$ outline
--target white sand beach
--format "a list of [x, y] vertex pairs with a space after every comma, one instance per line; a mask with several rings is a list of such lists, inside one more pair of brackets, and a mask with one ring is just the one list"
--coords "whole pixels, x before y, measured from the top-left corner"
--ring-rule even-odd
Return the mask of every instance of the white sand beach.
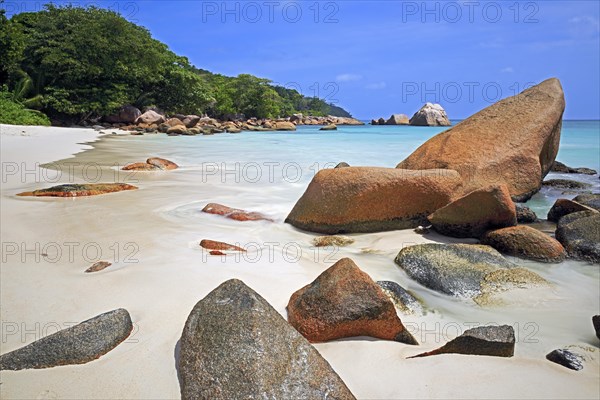
[[[238, 278], [259, 293], [285, 318], [285, 308], [292, 293], [312, 281], [339, 258], [350, 257], [375, 280], [394, 280], [420, 297], [429, 311], [424, 315], [398, 315], [422, 345], [414, 346], [368, 338], [353, 338], [314, 345], [359, 399], [465, 398], [478, 399], [539, 399], [598, 398], [600, 391], [600, 355], [590, 318], [600, 310], [600, 272], [597, 266], [568, 260], [560, 264], [543, 264], [516, 260], [554, 284], [551, 289], [521, 293], [502, 306], [487, 308], [436, 293], [411, 280], [392, 260], [401, 248], [412, 244], [450, 240], [434, 233], [422, 237], [411, 230], [351, 235], [357, 242], [334, 253], [323, 249], [317, 253], [311, 245], [312, 234], [302, 232], [283, 222], [290, 209], [304, 191], [309, 178], [293, 181], [277, 178], [274, 182], [224, 179], [221, 174], [207, 174], [209, 163], [264, 162], [267, 153], [275, 163], [290, 159], [305, 167], [310, 157], [320, 161], [340, 161], [344, 151], [320, 148], [315, 137], [298, 138], [298, 150], [276, 144], [287, 136], [249, 134], [188, 137], [102, 135], [91, 129], [0, 126], [2, 169], [1, 211], [2, 261], [0, 269], [0, 309], [2, 324], [1, 354], [16, 349], [63, 328], [116, 308], [128, 309], [135, 329], [127, 340], [97, 360], [84, 364], [44, 369], [0, 372], [0, 397], [8, 399], [114, 399], [134, 398], [173, 399], [181, 397], [177, 371], [177, 344], [187, 317], [195, 304], [226, 279]], [[517, 338], [514, 358], [455, 355], [445, 355], [416, 359], [406, 358], [438, 347], [470, 327], [491, 323], [514, 325]], [[136, 190], [84, 198], [17, 198], [17, 193], [64, 183], [91, 181], [105, 182], [123, 181], [140, 187]], [[576, 344], [587, 346], [593, 356], [582, 371], [572, 371], [544, 359], [550, 350]], [[199, 212], [209, 201], [265, 213], [275, 222], [239, 222]], [[165, 157], [181, 165], [180, 170], [129, 174], [119, 173], [115, 165], [144, 160], [151, 156]], [[197, 245], [202, 238], [253, 246], [246, 256], [210, 257]], [[87, 274], [83, 271], [99, 258], [114, 264], [101, 272]], [[303, 145], [315, 148], [314, 154], [303, 156]], [[365, 164], [378, 156], [365, 150]], [[48, 170], [41, 164], [59, 161]], [[190, 143], [200, 143], [196, 152]]]

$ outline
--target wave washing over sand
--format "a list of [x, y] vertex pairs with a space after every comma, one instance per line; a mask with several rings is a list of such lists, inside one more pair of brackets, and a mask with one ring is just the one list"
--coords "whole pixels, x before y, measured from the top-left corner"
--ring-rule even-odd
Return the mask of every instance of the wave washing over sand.
[[[600, 391], [598, 343], [589, 318], [600, 310], [600, 273], [599, 266], [570, 260], [559, 264], [545, 264], [517, 259], [510, 260], [535, 272], [553, 284], [550, 288], [518, 292], [496, 307], [480, 307], [471, 301], [453, 299], [419, 285], [393, 262], [402, 247], [429, 242], [474, 242], [448, 238], [437, 234], [419, 235], [410, 230], [350, 235], [356, 242], [344, 248], [313, 248], [314, 235], [297, 230], [283, 221], [317, 170], [345, 161], [353, 165], [376, 165], [392, 167], [440, 129], [401, 127], [340, 127], [337, 133], [319, 134], [316, 127], [301, 128], [297, 133], [256, 133], [187, 137], [108, 135], [100, 137], [93, 130], [2, 126], [2, 243], [18, 244], [17, 253], [3, 251], [1, 273], [2, 354], [17, 349], [43, 336], [112, 309], [125, 308], [130, 312], [135, 327], [129, 339], [99, 359], [86, 364], [37, 370], [1, 371], [0, 395], [5, 398], [180, 398], [180, 384], [177, 371], [178, 344], [185, 321], [195, 304], [226, 279], [239, 278], [260, 294], [283, 316], [291, 294], [312, 281], [339, 258], [348, 257], [375, 280], [394, 280], [418, 296], [427, 307], [423, 315], [400, 315], [403, 323], [420, 343], [418, 347], [364, 337], [314, 344], [356, 397], [366, 399], [433, 398], [597, 398]], [[508, 324], [515, 328], [516, 346], [514, 358], [450, 355], [413, 359], [405, 358], [436, 348], [475, 325]], [[23, 198], [15, 194], [61, 183], [115, 182], [134, 184], [139, 190], [85, 198]], [[582, 371], [572, 371], [544, 359], [548, 351], [570, 345], [586, 346], [594, 356]], [[241, 222], [200, 212], [210, 202], [263, 213], [274, 221]], [[181, 166], [177, 170], [148, 173], [119, 171], [120, 166], [153, 156], [169, 158]], [[211, 256], [197, 245], [204, 238], [236, 244], [249, 249], [246, 255]], [[552, 193], [543, 192], [535, 208], [543, 216], [553, 202]], [[108, 269], [92, 274], [82, 272], [99, 259], [113, 263]]]

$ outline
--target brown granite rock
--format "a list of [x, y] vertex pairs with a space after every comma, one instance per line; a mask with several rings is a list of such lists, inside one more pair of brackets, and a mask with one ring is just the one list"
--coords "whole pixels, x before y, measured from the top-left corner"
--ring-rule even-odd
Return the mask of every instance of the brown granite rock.
[[87, 273], [98, 272], [112, 265], [112, 263], [104, 261], [98, 261], [91, 266], [87, 269], [84, 271]]
[[558, 151], [563, 114], [565, 103], [563, 91], [559, 80], [554, 78], [545, 81], [515, 96], [504, 99], [491, 106], [484, 109], [453, 127], [431, 138], [397, 166], [403, 169], [423, 169], [444, 168], [456, 170], [463, 177], [466, 193], [490, 184], [506, 184], [514, 201], [523, 201], [529, 198], [540, 189], [542, 181], [552, 166]]
[[276, 122], [274, 128], [279, 131], [295, 131], [296, 129], [296, 125], [295, 125], [291, 122], [281, 121], [283, 122]]
[[142, 162], [137, 162], [131, 164], [125, 165], [122, 169], [122, 170], [129, 171], [154, 171], [159, 169], [157, 166]]
[[474, 191], [439, 209], [428, 217], [435, 230], [447, 236], [460, 237], [479, 237], [488, 230], [517, 225], [515, 206], [505, 185], [499, 186], [490, 186]]
[[210, 250], [229, 251], [234, 251], [245, 252], [246, 250], [238, 246], [230, 244], [223, 242], [205, 239], [200, 242], [200, 247]]
[[202, 210], [203, 212], [211, 214], [220, 215], [225, 217], [231, 219], [239, 221], [258, 221], [263, 220], [272, 222], [272, 220], [265, 216], [257, 212], [251, 212], [240, 209], [237, 209], [215, 203], [208, 203]]
[[427, 224], [427, 215], [451, 202], [461, 187], [461, 177], [453, 170], [439, 170], [413, 171], [389, 168], [365, 167], [347, 167], [319, 170], [285, 221], [298, 228], [315, 232], [331, 234], [353, 232], [369, 232], [413, 228], [419, 225]]
[[487, 232], [481, 239], [481, 243], [492, 246], [497, 250], [508, 255], [545, 262], [560, 262], [564, 260], [566, 254], [562, 245], [555, 239], [536, 229], [526, 226], [514, 226]]
[[101, 183], [97, 184], [68, 184], [60, 185], [44, 189], [36, 190], [32, 192], [25, 192], [17, 194], [17, 196], [35, 196], [39, 197], [43, 196], [54, 197], [73, 197], [90, 196], [129, 190], [134, 190], [138, 188], [131, 185], [119, 183]]
[[549, 221], [558, 222], [560, 218], [566, 215], [582, 211], [589, 211], [593, 212], [597, 210], [572, 200], [564, 199], [557, 199], [547, 214], [547, 218]]
[[163, 170], [170, 170], [177, 169], [178, 165], [171, 161], [162, 158], [154, 157], [152, 158], [148, 158], [146, 162], [148, 164], [155, 166], [160, 169]]
[[320, 275], [315, 281], [294, 293], [291, 297], [287, 307], [289, 323], [311, 342], [321, 342], [336, 339], [358, 336], [369, 336], [387, 340], [399, 341], [409, 344], [418, 344], [412, 336], [403, 325], [396, 313], [394, 305], [378, 285], [349, 258], [343, 258]]

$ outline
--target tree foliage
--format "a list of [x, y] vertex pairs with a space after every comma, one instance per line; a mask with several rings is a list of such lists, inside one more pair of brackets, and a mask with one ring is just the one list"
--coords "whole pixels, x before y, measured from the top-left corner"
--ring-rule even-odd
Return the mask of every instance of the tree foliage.
[[218, 117], [242, 113], [248, 117], [278, 117], [300, 112], [322, 115], [327, 113], [348, 116], [345, 111], [316, 98], [306, 98], [294, 90], [273, 86], [269, 80], [243, 74], [234, 78], [215, 74], [195, 68], [186, 58], [176, 55], [164, 44], [152, 38], [149, 31], [128, 21], [115, 12], [101, 8], [47, 5], [43, 11], [17, 14], [9, 20], [0, 12], [0, 85], [7, 84], [13, 95], [12, 100], [30, 108], [41, 110], [54, 117], [75, 117], [81, 119], [109, 115], [125, 104], [133, 104], [139, 107], [155, 106], [169, 113], [197, 114], [206, 113]]

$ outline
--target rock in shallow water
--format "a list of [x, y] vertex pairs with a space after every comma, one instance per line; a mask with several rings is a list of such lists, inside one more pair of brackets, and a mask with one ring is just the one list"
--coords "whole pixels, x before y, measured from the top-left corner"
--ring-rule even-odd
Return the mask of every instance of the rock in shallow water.
[[562, 244], [570, 257], [594, 263], [600, 263], [600, 213], [595, 211], [582, 211], [566, 215], [559, 220], [555, 235], [557, 240]]
[[115, 192], [138, 189], [136, 187], [131, 185], [119, 183], [100, 183], [98, 184], [68, 184], [60, 185], [44, 189], [36, 190], [32, 192], [25, 192], [17, 194], [17, 196], [58, 197], [72, 197], [91, 196]]
[[489, 356], [506, 357], [511, 357], [514, 355], [515, 341], [514, 330], [512, 326], [506, 325], [500, 326], [485, 326], [473, 328], [466, 331], [461, 335], [438, 349], [411, 357], [412, 358], [429, 356], [443, 354], [460, 354]]
[[517, 225], [515, 205], [512, 201], [508, 189], [504, 184], [500, 186], [491, 186], [476, 190], [447, 205], [431, 214], [428, 219], [436, 231], [448, 236], [465, 238], [469, 237], [478, 238], [488, 230]]
[[396, 313], [394, 306], [378, 285], [349, 258], [345, 258], [340, 260], [320, 275], [315, 281], [294, 293], [291, 297], [287, 307], [289, 323], [311, 342], [321, 342], [336, 339], [359, 336], [369, 336], [389, 340], [393, 340], [409, 344], [418, 344], [412, 336], [403, 325]]
[[424, 105], [413, 115], [409, 121], [409, 124], [415, 126], [450, 126], [451, 124], [445, 111], [441, 105], [431, 103], [427, 103]]
[[586, 189], [592, 187], [592, 184], [577, 181], [565, 179], [551, 179], [543, 182], [543, 186], [545, 186], [562, 189]]
[[349, 245], [354, 243], [354, 239], [346, 236], [336, 235], [330, 236], [321, 236], [313, 238], [313, 243], [315, 247], [321, 247], [332, 246], [341, 247]]
[[595, 210], [585, 205], [579, 203], [575, 201], [566, 199], [557, 199], [554, 204], [549, 211], [547, 215], [547, 220], [554, 222], [558, 222], [560, 218], [566, 215], [582, 211], [593, 211]]
[[516, 208], [517, 220], [518, 223], [532, 223], [537, 221], [538, 219], [536, 214], [529, 207], [522, 204], [517, 203], [516, 205], [515, 203]]
[[104, 261], [98, 261], [91, 266], [87, 269], [84, 271], [87, 273], [98, 272], [112, 265], [112, 263]]
[[575, 353], [567, 349], [556, 349], [546, 355], [546, 359], [570, 369], [578, 371], [583, 369], [583, 363], [584, 359], [582, 356]]
[[453, 296], [471, 298], [480, 305], [490, 304], [490, 300], [495, 294], [516, 288], [524, 288], [549, 284], [538, 275], [523, 268], [518, 268], [490, 246], [461, 244], [446, 244], [428, 243], [404, 248], [399, 253], [395, 261], [410, 277], [422, 285], [438, 292]]
[[239, 280], [229, 280], [222, 284], [197, 303], [188, 318], [183, 331], [178, 365], [181, 378], [181, 394], [183, 399], [321, 399], [354, 399], [353, 395], [329, 364], [307, 340], [294, 329], [259, 295]]
[[231, 251], [246, 252], [246, 250], [238, 246], [230, 244], [223, 242], [205, 239], [200, 241], [200, 247], [210, 250], [227, 251]]
[[592, 323], [597, 337], [600, 339], [600, 315], [596, 315], [592, 317]]
[[124, 309], [118, 309], [97, 316], [72, 327], [60, 331], [36, 341], [24, 347], [0, 356], [0, 370], [40, 369], [63, 365], [82, 364], [92, 361], [109, 352], [129, 336], [133, 327], [129, 313]]
[[406, 314], [423, 314], [423, 306], [419, 300], [411, 293], [395, 282], [391, 281], [377, 281], [377, 283], [400, 311]]
[[566, 255], [563, 247], [558, 241], [538, 230], [527, 226], [515, 226], [491, 231], [487, 232], [481, 239], [482, 244], [490, 245], [500, 252], [513, 256], [545, 262], [551, 262], [555, 263], [563, 261]]
[[456, 170], [463, 177], [466, 193], [491, 184], [506, 184], [514, 201], [525, 201], [540, 189], [542, 179], [549, 172], [558, 151], [563, 113], [565, 106], [564, 94], [559, 79], [549, 79], [515, 96], [504, 99], [468, 118], [450, 129], [431, 138], [397, 166], [399, 168], [417, 170], [423, 169], [446, 168]]
[[206, 213], [224, 216], [224, 217], [238, 221], [258, 221], [263, 220], [272, 222], [272, 220], [261, 214], [256, 212], [249, 212], [241, 209], [237, 209], [215, 203], [209, 203], [201, 210]]
[[461, 184], [461, 178], [455, 171], [443, 170], [412, 171], [388, 168], [366, 167], [348, 167], [342, 168], [321, 170], [315, 176], [285, 221], [300, 229], [327, 234], [358, 232], [372, 232], [399, 229], [413, 228], [426, 222], [427, 215], [452, 201]]

